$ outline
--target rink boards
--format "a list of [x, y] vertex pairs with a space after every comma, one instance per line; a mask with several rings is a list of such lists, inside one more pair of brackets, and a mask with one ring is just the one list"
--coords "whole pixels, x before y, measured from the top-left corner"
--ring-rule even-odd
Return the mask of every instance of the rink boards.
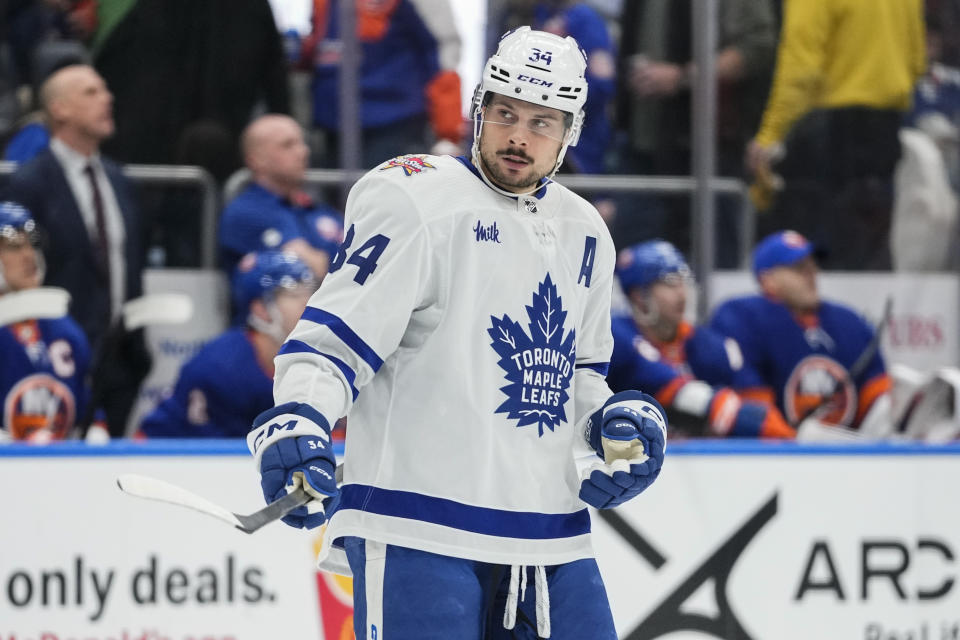
[[[594, 542], [621, 638], [791, 640], [795, 638], [934, 639], [960, 638], [960, 501], [960, 445], [808, 446], [698, 442], [672, 444], [662, 477], [650, 491], [611, 513], [593, 514]], [[187, 487], [234, 511], [247, 514], [261, 507], [257, 475], [240, 442], [214, 442], [118, 443], [94, 450], [74, 442], [46, 448], [11, 446], [0, 448], [0, 515], [0, 640], [259, 640], [273, 638], [341, 640], [349, 626], [349, 581], [319, 574], [312, 567], [318, 535], [275, 524], [249, 536], [202, 514], [123, 496], [114, 481], [120, 473], [150, 474]]]

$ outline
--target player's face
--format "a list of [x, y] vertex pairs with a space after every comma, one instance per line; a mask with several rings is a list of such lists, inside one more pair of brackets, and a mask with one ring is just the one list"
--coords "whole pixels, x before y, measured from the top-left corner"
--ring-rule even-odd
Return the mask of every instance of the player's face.
[[25, 234], [17, 234], [10, 238], [0, 239], [0, 272], [11, 291], [16, 291], [33, 288], [40, 286], [40, 269], [36, 251]]
[[809, 256], [795, 263], [771, 269], [764, 277], [769, 279], [768, 291], [792, 310], [802, 312], [814, 310], [819, 304], [819, 299], [816, 280], [818, 269], [814, 259]]
[[271, 177], [279, 183], [297, 185], [303, 180], [309, 158], [309, 149], [304, 140], [303, 132], [298, 124], [292, 119], [283, 118], [277, 120], [271, 124], [269, 135], [265, 134], [257, 154], [257, 160], [260, 170]]
[[481, 169], [494, 184], [507, 191], [514, 193], [528, 192], [543, 178], [553, 171], [565, 134], [564, 113], [558, 110], [495, 94], [491, 101], [484, 109], [479, 149], [482, 165]]
[[288, 336], [291, 333], [302, 314], [310, 297], [315, 289], [309, 286], [300, 286], [294, 289], [280, 289], [276, 291], [275, 299], [275, 303], [280, 313], [283, 333]]
[[102, 77], [93, 69], [86, 67], [79, 67], [71, 72], [73, 76], [65, 93], [63, 105], [68, 122], [88, 137], [100, 141], [104, 140], [112, 135], [115, 127], [112, 110], [113, 106], [113, 95], [108, 89]]
[[679, 277], [656, 282], [650, 287], [649, 295], [659, 312], [659, 317], [663, 323], [673, 327], [678, 326], [683, 319], [686, 303], [687, 292], [684, 280]]

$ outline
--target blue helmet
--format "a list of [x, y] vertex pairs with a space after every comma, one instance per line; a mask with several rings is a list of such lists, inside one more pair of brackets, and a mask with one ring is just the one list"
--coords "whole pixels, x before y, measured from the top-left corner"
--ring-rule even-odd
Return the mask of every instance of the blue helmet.
[[317, 287], [317, 282], [311, 269], [294, 253], [270, 250], [247, 254], [241, 259], [234, 272], [232, 284], [232, 294], [236, 310], [243, 315], [254, 300], [261, 299], [273, 293], [277, 288], [295, 289], [302, 285]]
[[[0, 245], [7, 243], [22, 243], [24, 237], [35, 250], [39, 245], [39, 234], [34, 220], [30, 211], [21, 204], [10, 201], [1, 201], [0, 206]], [[45, 272], [45, 262], [42, 254], [38, 250], [35, 255], [39, 283], [43, 283]], [[0, 265], [0, 293], [6, 293], [12, 286], [5, 279], [2, 265]]]
[[20, 204], [12, 201], [2, 201], [0, 205], [0, 239], [11, 240], [18, 234], [25, 234], [32, 243], [36, 243], [37, 235], [36, 226], [31, 213], [27, 208]]
[[628, 247], [619, 252], [615, 271], [623, 289], [627, 293], [637, 287], [647, 287], [674, 274], [683, 279], [689, 278], [691, 273], [683, 256], [675, 246], [665, 240], [651, 240]]

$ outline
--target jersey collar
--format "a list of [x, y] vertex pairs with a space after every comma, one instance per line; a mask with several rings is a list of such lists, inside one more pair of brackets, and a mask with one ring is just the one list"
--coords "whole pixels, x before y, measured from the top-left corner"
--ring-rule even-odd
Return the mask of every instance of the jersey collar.
[[[465, 156], [457, 156], [456, 159], [476, 176], [483, 183], [483, 179], [478, 168], [472, 163], [470, 159]], [[540, 182], [540, 188], [534, 193], [529, 195], [538, 199], [542, 199], [546, 194], [549, 182], [546, 178], [542, 178]], [[514, 196], [510, 196], [515, 200], [519, 199], [519, 195]]]

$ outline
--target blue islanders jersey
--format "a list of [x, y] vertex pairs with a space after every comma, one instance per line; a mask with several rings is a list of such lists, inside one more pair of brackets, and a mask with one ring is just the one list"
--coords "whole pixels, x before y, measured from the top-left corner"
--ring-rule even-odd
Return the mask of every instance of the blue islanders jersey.
[[342, 218], [338, 212], [329, 206], [314, 203], [305, 197], [300, 202], [292, 202], [273, 193], [255, 183], [251, 183], [224, 208], [219, 227], [222, 266], [230, 273], [240, 259], [249, 252], [280, 248], [287, 242], [296, 238], [303, 238], [313, 247], [327, 252], [332, 258], [343, 234]]
[[69, 317], [53, 319], [28, 320], [0, 328], [0, 398], [2, 402], [2, 426], [13, 439], [22, 440], [38, 437], [40, 431], [45, 431], [54, 439], [62, 439], [68, 435], [84, 412], [89, 398], [89, 390], [85, 384], [91, 356], [87, 340], [79, 326]]
[[890, 380], [886, 373], [884, 362], [878, 350], [862, 373], [852, 381], [848, 370], [867, 348], [874, 336], [874, 329], [850, 308], [823, 301], [815, 314], [798, 318], [784, 306], [759, 295], [730, 299], [718, 307], [711, 321], [712, 328], [738, 341], [743, 354], [745, 374], [736, 386], [747, 397], [776, 404], [790, 424], [797, 425], [836, 390], [839, 396], [835, 410], [820, 418], [826, 422], [856, 427], [876, 399], [890, 389]]
[[[446, 96], [453, 113], [444, 116], [462, 121], [458, 80], [446, 87], [433, 87], [437, 79], [454, 73], [459, 62], [461, 42], [449, 3], [426, 0], [380, 0], [376, 2], [357, 2], [357, 29], [361, 58], [359, 72], [360, 123], [363, 128], [381, 127], [423, 114], [436, 118], [433, 91], [450, 92], [455, 87], [456, 95]], [[314, 30], [321, 36], [314, 55], [313, 120], [315, 125], [328, 130], [339, 130], [339, 105], [337, 100], [343, 45], [339, 30], [338, 10], [340, 0], [319, 0], [314, 2]]]
[[194, 438], [245, 438], [258, 414], [273, 406], [272, 379], [258, 364], [252, 343], [243, 329], [231, 329], [209, 342], [189, 361], [182, 367], [179, 378], [171, 395], [160, 403], [142, 422], [141, 431], [148, 437]]
[[687, 323], [680, 324], [676, 340], [666, 344], [660, 344], [644, 336], [630, 316], [615, 316], [612, 320], [612, 332], [614, 340], [614, 349], [607, 381], [614, 392], [637, 389], [654, 396], [664, 406], [671, 405], [678, 390], [690, 379], [701, 380], [712, 386], [736, 386], [743, 370], [742, 356], [735, 341], [720, 335], [707, 327], [695, 327]]
[[587, 420], [612, 394], [605, 381], [612, 349], [610, 310], [615, 250], [606, 226], [594, 207], [562, 185], [551, 183], [530, 196], [510, 197], [488, 188], [468, 159], [428, 156], [400, 156], [370, 171], [351, 189], [346, 208], [346, 236], [339, 255], [276, 359], [275, 402], [308, 402], [330, 420], [347, 415], [342, 499], [324, 534], [328, 540], [351, 536], [457, 557], [501, 564], [554, 565], [592, 556], [589, 513], [578, 495], [580, 483], [575, 456], [588, 451], [583, 432]]

